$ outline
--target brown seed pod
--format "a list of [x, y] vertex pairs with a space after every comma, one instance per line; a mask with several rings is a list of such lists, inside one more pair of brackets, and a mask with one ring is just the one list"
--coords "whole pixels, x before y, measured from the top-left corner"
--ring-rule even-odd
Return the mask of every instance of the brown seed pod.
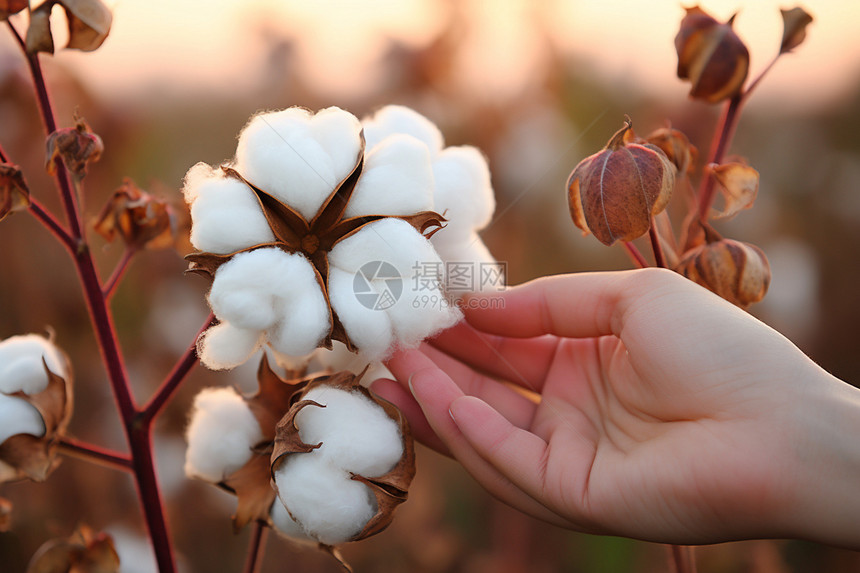
[[675, 269], [682, 275], [738, 306], [745, 309], [765, 296], [771, 277], [770, 267], [763, 251], [754, 245], [733, 240], [721, 238], [690, 250], [681, 260]]
[[18, 166], [10, 163], [0, 163], [0, 222], [10, 213], [26, 209], [30, 205], [29, 190], [21, 170]]
[[630, 241], [643, 235], [650, 229], [652, 216], [661, 212], [667, 204], [674, 186], [675, 169], [661, 149], [649, 143], [625, 143], [625, 135], [633, 128], [629, 117], [625, 117], [625, 124], [610, 140], [603, 150], [581, 161], [572, 172], [567, 183], [569, 208], [574, 222], [585, 234], [592, 233], [604, 244], [610, 245], [617, 241]]
[[128, 247], [156, 249], [169, 248], [175, 244], [177, 233], [177, 223], [173, 208], [165, 201], [149, 194], [142, 190], [130, 179], [126, 178], [104, 206], [98, 215], [93, 227], [105, 240], [112, 241], [119, 235]]
[[711, 103], [715, 103], [734, 96], [739, 93], [747, 77], [749, 66], [749, 52], [742, 40], [736, 35], [732, 28], [734, 16], [725, 23], [720, 23], [697, 6], [687, 9], [675, 39], [675, 45], [678, 56], [677, 74], [680, 79], [689, 80], [692, 85], [690, 97]]
[[688, 137], [680, 130], [669, 127], [663, 127], [652, 132], [645, 138], [645, 142], [653, 145], [661, 149], [667, 157], [670, 162], [675, 166], [678, 174], [683, 175], [687, 174], [692, 168], [697, 155], [697, 151], [696, 147], [692, 145]]
[[86, 176], [89, 163], [99, 160], [104, 149], [104, 145], [100, 137], [92, 131], [84, 119], [76, 116], [76, 127], [59, 129], [50, 135], [47, 140], [46, 163], [45, 162], [47, 172], [52, 175], [56, 172], [56, 160], [61, 160], [67, 169], [78, 182]]
[[118, 573], [120, 569], [120, 561], [111, 536], [102, 532], [96, 532], [86, 525], [78, 525], [75, 532], [67, 538], [52, 539], [46, 542], [36, 551], [27, 567], [26, 573]]
[[[399, 459], [389, 470], [380, 475], [360, 475], [346, 468], [349, 478], [367, 486], [375, 499], [376, 512], [349, 541], [357, 541], [373, 535], [385, 529], [392, 522], [394, 509], [406, 500], [408, 488], [415, 473], [415, 460], [414, 447], [407, 421], [400, 411], [393, 405], [375, 396], [358, 383], [361, 377], [345, 371], [309, 379], [306, 386], [294, 397], [292, 407], [278, 424], [272, 456], [272, 486], [277, 489], [276, 474], [290, 456], [315, 455], [326, 443], [308, 444], [302, 440], [297, 422], [297, 418], [303, 409], [310, 407], [326, 407], [306, 397], [315, 390], [323, 388], [358, 394], [361, 398], [369, 400], [383, 411], [386, 416], [395, 422], [402, 440], [402, 452]], [[278, 491], [282, 500], [290, 498], [290, 491]], [[289, 512], [289, 504], [285, 503]]]

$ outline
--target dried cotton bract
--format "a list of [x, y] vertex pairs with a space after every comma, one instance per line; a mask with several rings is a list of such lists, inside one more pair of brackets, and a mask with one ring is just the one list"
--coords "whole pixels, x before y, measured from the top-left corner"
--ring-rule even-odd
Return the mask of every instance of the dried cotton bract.
[[[205, 333], [198, 345], [202, 362], [213, 369], [226, 369], [243, 363], [264, 343], [283, 356], [303, 356], [322, 346], [329, 348], [338, 340], [369, 362], [383, 358], [398, 346], [411, 346], [458, 321], [459, 313], [452, 305], [420, 304], [419, 297], [445, 301], [443, 260], [492, 261], [477, 233], [488, 221], [494, 207], [486, 164], [473, 148], [442, 148], [442, 136], [428, 120], [406, 108], [384, 108], [368, 122], [366, 134], [356, 117], [338, 108], [327, 108], [315, 114], [303, 109], [293, 108], [255, 116], [241, 132], [234, 162], [216, 169], [200, 163], [187, 173], [184, 191], [192, 216], [191, 243], [200, 251], [189, 256], [190, 270], [213, 279], [208, 301], [220, 323]], [[381, 304], [370, 304], [357, 296], [356, 280], [360, 275], [365, 294], [380, 297]], [[427, 267], [439, 270], [430, 280], [422, 280], [420, 293], [413, 288]], [[399, 281], [401, 294], [391, 297], [392, 281]], [[377, 272], [383, 263], [388, 274]], [[436, 236], [446, 220], [451, 222]]]
[[0, 482], [28, 478], [39, 481], [43, 480], [54, 466], [53, 450], [57, 437], [63, 433], [71, 415], [71, 370], [67, 357], [48, 339], [37, 334], [14, 336], [0, 342]]

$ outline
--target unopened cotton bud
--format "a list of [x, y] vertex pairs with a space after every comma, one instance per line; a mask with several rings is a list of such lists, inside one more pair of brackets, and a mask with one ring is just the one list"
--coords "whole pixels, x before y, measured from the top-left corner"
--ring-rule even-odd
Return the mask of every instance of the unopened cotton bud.
[[747, 76], [749, 65], [749, 54], [748, 49], [732, 28], [734, 16], [725, 23], [720, 23], [697, 6], [687, 9], [674, 43], [678, 56], [677, 74], [680, 79], [689, 80], [692, 85], [690, 96], [711, 103], [715, 103], [734, 96], [739, 93]]
[[662, 211], [668, 202], [674, 185], [674, 167], [659, 148], [651, 144], [625, 143], [625, 134], [633, 127], [630, 119], [626, 117], [624, 127], [613, 135], [603, 150], [582, 160], [575, 168], [569, 177], [567, 186], [569, 207], [573, 221], [585, 234], [591, 233], [604, 244], [611, 245], [617, 241], [630, 241], [643, 235], [650, 229], [652, 217]]
[[762, 250], [753, 245], [730, 239], [719, 239], [695, 248], [686, 254], [679, 263], [677, 269], [680, 274], [712, 291], [723, 298], [742, 308], [746, 308], [764, 297], [767, 291], [771, 276], [770, 268], [766, 257]]

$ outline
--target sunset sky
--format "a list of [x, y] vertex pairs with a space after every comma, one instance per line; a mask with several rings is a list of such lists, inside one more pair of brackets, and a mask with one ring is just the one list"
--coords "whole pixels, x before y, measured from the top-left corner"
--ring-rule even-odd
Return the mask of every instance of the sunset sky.
[[[111, 0], [114, 10], [114, 27], [105, 45], [94, 54], [60, 52], [56, 58], [73, 66], [94, 83], [116, 95], [153, 83], [221, 90], [235, 89], [244, 70], [260, 70], [264, 44], [260, 33], [263, 28], [295, 39], [302, 68], [313, 82], [334, 99], [349, 93], [360, 93], [363, 85], [373, 81], [374, 67], [389, 38], [420, 45], [430, 41], [446, 24], [446, 9], [464, 10], [469, 17], [468, 48], [461, 53], [457, 68], [464, 85], [501, 94], [515, 93], [539, 71], [540, 56], [550, 41], [569, 55], [579, 56], [591, 70], [608, 78], [626, 78], [650, 91], [677, 92], [678, 82], [674, 75], [675, 55], [672, 40], [684, 11], [677, 0], [602, 0], [547, 0], [539, 2], [524, 0], [287, 0], [207, 0]], [[860, 44], [855, 37], [860, 18], [860, 3], [843, 0], [809, 0], [802, 5], [815, 17], [806, 45], [783, 60], [757, 99], [781, 100], [790, 105], [820, 104], [847, 90], [855, 81], [860, 67]], [[720, 20], [740, 11], [735, 27], [752, 52], [752, 74], [766, 64], [777, 48], [783, 30], [778, 8], [791, 6], [768, 0], [703, 0], [702, 7]], [[63, 36], [62, 25], [55, 25], [57, 36]]]

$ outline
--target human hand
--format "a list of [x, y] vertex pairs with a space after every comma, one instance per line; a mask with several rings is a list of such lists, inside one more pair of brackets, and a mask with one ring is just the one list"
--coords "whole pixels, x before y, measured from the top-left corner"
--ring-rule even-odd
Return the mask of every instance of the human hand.
[[[845, 431], [860, 432], [860, 392], [828, 375], [781, 335], [739, 309], [672, 272], [652, 270], [547, 277], [496, 295], [471, 298], [465, 310], [466, 320], [421, 349], [401, 352], [387, 364], [399, 382], [380, 380], [372, 385], [375, 392], [397, 404], [407, 414], [417, 439], [457, 459], [491, 493], [532, 516], [581, 531], [614, 534], [655, 541], [690, 544], [759, 537], [803, 537], [852, 546], [860, 544], [855, 528], [860, 509], [849, 487], [860, 473], [857, 447], [846, 446]], [[819, 461], [833, 474], [832, 493], [822, 492]]]

